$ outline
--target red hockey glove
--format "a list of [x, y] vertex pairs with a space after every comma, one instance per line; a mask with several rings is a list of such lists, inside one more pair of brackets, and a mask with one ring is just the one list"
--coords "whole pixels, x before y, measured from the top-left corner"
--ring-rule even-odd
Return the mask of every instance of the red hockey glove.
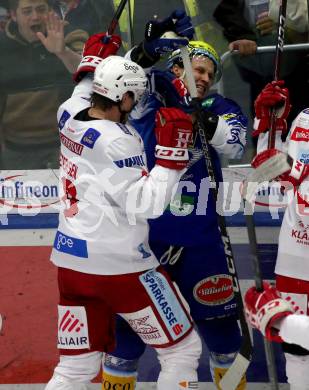
[[275, 322], [293, 313], [293, 309], [289, 302], [281, 298], [279, 291], [266, 282], [263, 282], [263, 286], [264, 290], [262, 292], [258, 292], [255, 287], [249, 288], [245, 294], [244, 300], [246, 313], [248, 320], [253, 327], [258, 329], [270, 341], [282, 342], [283, 341], [279, 335], [278, 330], [273, 327]]
[[160, 165], [166, 168], [180, 170], [186, 168], [188, 161], [189, 161], [188, 146], [192, 141], [192, 120], [189, 115], [176, 108], [160, 108], [156, 115], [156, 123], [155, 132], [157, 140], [157, 144], [155, 152], [156, 159], [156, 164]]
[[83, 57], [76, 71], [73, 76], [73, 79], [78, 83], [88, 72], [93, 73], [96, 67], [101, 61], [103, 59], [111, 55], [116, 54], [121, 45], [121, 39], [118, 35], [114, 35], [108, 36], [104, 33], [98, 33], [100, 34], [95, 34], [89, 37], [85, 44], [83, 52]]
[[[288, 155], [276, 149], [269, 149], [262, 152], [255, 156], [251, 163], [253, 168], [258, 169], [262, 172], [265, 165], [267, 179], [265, 175], [265, 181], [274, 180], [281, 181], [284, 186], [288, 188], [292, 186], [296, 189], [309, 175], [309, 165], [305, 164], [298, 160], [294, 160]], [[272, 159], [271, 165], [270, 167], [269, 163]]]
[[291, 107], [289, 99], [289, 92], [287, 88], [283, 88], [284, 83], [283, 79], [279, 81], [274, 81], [266, 85], [255, 101], [254, 108], [255, 106], [256, 119], [255, 117], [254, 126], [253, 137], [257, 136], [261, 133], [269, 130], [271, 123], [271, 110], [275, 108], [276, 116], [275, 125], [276, 130], [286, 134], [287, 128], [287, 124], [286, 119], [288, 116]]

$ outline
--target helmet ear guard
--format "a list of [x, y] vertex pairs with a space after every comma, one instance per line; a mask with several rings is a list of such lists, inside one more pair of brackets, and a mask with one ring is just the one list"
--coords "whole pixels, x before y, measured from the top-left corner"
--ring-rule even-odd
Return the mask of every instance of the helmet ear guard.
[[134, 101], [137, 102], [141, 99], [147, 87], [148, 83], [144, 70], [136, 63], [125, 59], [119, 56], [110, 56], [102, 60], [102, 61], [97, 67], [94, 74], [93, 87], [93, 92], [97, 93], [108, 98], [116, 103], [121, 101], [123, 96], [127, 92], [132, 92], [134, 96]]
[[[201, 41], [190, 41], [187, 47], [188, 47], [189, 55], [191, 59], [195, 57], [206, 57], [210, 59], [214, 63], [215, 67], [215, 82], [217, 82], [221, 79], [222, 75], [222, 65], [220, 57], [214, 48], [209, 44], [205, 42]], [[181, 53], [180, 49], [176, 49], [168, 58], [167, 65], [168, 69], [171, 69], [174, 65], [178, 65], [182, 66], [182, 62]]]

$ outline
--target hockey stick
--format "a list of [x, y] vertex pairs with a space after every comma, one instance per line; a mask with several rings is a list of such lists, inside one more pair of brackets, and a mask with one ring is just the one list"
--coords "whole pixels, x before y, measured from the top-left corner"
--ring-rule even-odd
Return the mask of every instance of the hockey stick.
[[[255, 284], [257, 291], [263, 291], [263, 282], [258, 252], [258, 246], [254, 221], [253, 216], [253, 211], [251, 203], [244, 201], [244, 212], [251, 254], [251, 262], [253, 266], [253, 270], [254, 274]], [[267, 368], [270, 383], [273, 390], [278, 390], [279, 388], [274, 355], [274, 351], [271, 342], [264, 337], [264, 346], [266, 358]]]
[[199, 15], [199, 10], [198, 5], [196, 0], [183, 0], [183, 1], [187, 15], [189, 15], [191, 17], [192, 21], [194, 24], [196, 38], [199, 40], [204, 40], [203, 34], [201, 28], [199, 23], [198, 25], [198, 21], [197, 19]]
[[[233, 363], [220, 381], [221, 390], [232, 390], [236, 389], [247, 369], [252, 358], [252, 345], [248, 325], [246, 321], [241, 293], [230, 240], [227, 230], [224, 216], [217, 213], [218, 223], [224, 248], [228, 269], [232, 277], [234, 294], [237, 304], [241, 329], [243, 340], [239, 351]], [[181, 53], [187, 80], [188, 87], [196, 113], [197, 117], [198, 133], [201, 141], [203, 153], [210, 183], [210, 193], [215, 204], [217, 199], [218, 191], [217, 187], [218, 183], [210, 154], [208, 142], [205, 135], [205, 131], [203, 121], [201, 117], [201, 107], [200, 102], [197, 98], [197, 91], [193, 75], [191, 62], [189, 56], [187, 47], [182, 47]]]
[[[284, 36], [286, 16], [287, 0], [280, 0], [279, 17], [278, 21], [277, 40], [275, 57], [274, 80], [275, 81], [279, 80], [281, 62], [282, 60], [283, 49], [284, 43]], [[275, 126], [276, 118], [276, 114], [273, 108], [271, 115], [271, 122], [269, 131], [268, 144], [268, 149], [273, 149], [275, 145], [276, 130]]]
[[107, 31], [107, 35], [109, 36], [113, 34], [117, 26], [122, 13], [126, 5], [127, 1], [128, 0], [122, 0], [119, 5], [115, 12], [113, 17], [108, 27]]
[[308, 26], [308, 35], [307, 38], [309, 43], [309, 0], [307, 0], [307, 13], [308, 23], [307, 28]]
[[[244, 200], [244, 211], [251, 253], [252, 262], [254, 271], [255, 284], [257, 291], [263, 291], [263, 282], [258, 254], [258, 247], [253, 216], [253, 209], [251, 203]], [[275, 82], [279, 79], [284, 43], [284, 34], [286, 14], [287, 0], [281, 0], [280, 4], [279, 13], [276, 50], [275, 57], [274, 80]], [[271, 342], [270, 342], [264, 338], [264, 344], [269, 378], [272, 388], [276, 390], [279, 389], [275, 362], [274, 353]], [[275, 124], [276, 120], [276, 113], [274, 108], [271, 112], [271, 121], [268, 138], [268, 149], [275, 148], [276, 132]], [[245, 198], [252, 197], [254, 196], [252, 192], [254, 187], [257, 188], [257, 177], [253, 177], [245, 185]], [[251, 194], [247, 192], [251, 181]], [[275, 165], [276, 161], [272, 161], [273, 165]], [[279, 166], [283, 167], [283, 161]], [[264, 173], [267, 168], [265, 165], [264, 169]], [[273, 173], [273, 169], [271, 169], [272, 175]]]

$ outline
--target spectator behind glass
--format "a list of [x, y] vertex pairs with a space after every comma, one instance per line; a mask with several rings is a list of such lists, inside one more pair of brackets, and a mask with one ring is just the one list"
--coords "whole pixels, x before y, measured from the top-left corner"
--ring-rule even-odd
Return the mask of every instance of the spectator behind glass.
[[0, 49], [6, 55], [1, 57], [0, 64], [0, 111], [1, 119], [0, 124], [2, 149], [0, 169], [31, 169], [53, 167], [58, 167], [58, 152], [59, 148], [57, 124], [54, 118], [58, 106], [72, 92], [71, 76], [80, 60], [80, 53], [87, 38], [87, 32], [80, 30], [73, 30], [64, 36], [63, 27], [64, 23], [53, 12], [49, 12], [48, 0], [11, 0], [10, 6], [11, 21], [6, 25], [5, 33], [0, 36]]
[[7, 22], [9, 19], [9, 13], [7, 7], [7, 3], [4, 1], [0, 1], [0, 33], [1, 33], [5, 30], [5, 26]]
[[106, 29], [112, 17], [113, 9], [111, 4], [109, 4], [109, 8], [106, 1], [98, 0], [52, 0], [51, 3], [52, 7], [62, 19], [66, 21], [71, 26], [82, 29], [88, 32], [90, 35]]
[[[262, 54], [255, 56], [243, 57], [255, 53], [256, 46], [261, 46], [276, 45], [277, 39], [277, 27], [276, 23], [279, 16], [274, 12], [274, 8], [278, 8], [278, 3], [274, 0], [222, 0], [215, 10], [213, 15], [219, 24], [224, 28], [223, 33], [230, 43], [229, 47], [231, 50], [238, 49], [241, 55], [233, 57], [242, 79], [250, 85], [251, 110], [254, 110], [253, 105], [256, 98], [265, 85], [273, 79], [274, 65], [274, 53]], [[308, 96], [304, 94], [299, 94], [299, 86], [304, 84], [303, 74], [306, 72], [304, 59], [305, 55], [304, 52], [296, 51], [292, 52], [284, 52], [281, 64], [281, 75], [290, 91], [292, 105], [291, 120], [295, 118], [299, 111], [308, 106]], [[306, 41], [306, 33], [294, 30], [296, 23], [289, 23], [298, 13], [297, 10], [305, 0], [296, 0], [287, 4], [287, 27], [285, 37], [285, 44], [292, 44]], [[269, 17], [269, 6], [272, 11]]]

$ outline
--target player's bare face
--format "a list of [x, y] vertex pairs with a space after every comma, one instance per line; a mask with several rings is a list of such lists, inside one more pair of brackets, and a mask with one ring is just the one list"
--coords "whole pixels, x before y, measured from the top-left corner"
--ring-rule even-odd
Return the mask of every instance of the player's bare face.
[[129, 113], [131, 112], [135, 105], [134, 98], [130, 95], [127, 92], [123, 97], [121, 105], [121, 114], [120, 121], [121, 123], [125, 123], [127, 121]]
[[49, 8], [46, 0], [20, 0], [17, 9], [11, 13], [12, 19], [16, 22], [18, 26], [18, 30], [21, 35], [26, 41], [30, 43], [38, 40], [36, 33], [40, 31], [41, 32], [45, 33], [46, 29], [45, 21]]
[[192, 59], [192, 67], [197, 89], [197, 97], [200, 99], [204, 98], [208, 92], [210, 88], [214, 82], [215, 68], [214, 63], [208, 58], [203, 56], [199, 56]]

